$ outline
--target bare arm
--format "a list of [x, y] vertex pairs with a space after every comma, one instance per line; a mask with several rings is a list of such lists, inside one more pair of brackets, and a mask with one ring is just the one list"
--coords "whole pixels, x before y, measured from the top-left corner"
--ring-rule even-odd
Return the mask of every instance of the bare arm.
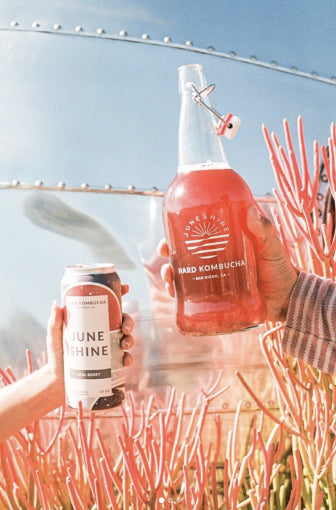
[[63, 309], [54, 305], [48, 323], [47, 343], [48, 357], [48, 363], [43, 367], [7, 386], [0, 390], [0, 443], [12, 434], [60, 406], [64, 403], [64, 390], [63, 373], [62, 350], [62, 339]]
[[[0, 443], [11, 435], [50, 412], [59, 407], [65, 403], [62, 336], [63, 326], [63, 309], [54, 304], [48, 321], [47, 338], [47, 345], [48, 361], [46, 365], [30, 374], [5, 387], [0, 389]], [[131, 334], [134, 324], [130, 316], [123, 314], [122, 331], [124, 336], [121, 341], [121, 348], [129, 350], [133, 345], [134, 340]], [[123, 361], [125, 366], [130, 366], [133, 361], [132, 355], [125, 351]], [[128, 286], [123, 285], [121, 293], [125, 294], [128, 290]]]

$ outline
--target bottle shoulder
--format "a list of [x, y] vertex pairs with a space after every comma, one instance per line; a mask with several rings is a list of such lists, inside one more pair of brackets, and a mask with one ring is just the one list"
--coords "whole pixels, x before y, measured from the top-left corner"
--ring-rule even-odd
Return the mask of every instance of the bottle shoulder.
[[180, 171], [166, 190], [164, 200], [164, 205], [172, 201], [176, 204], [188, 202], [190, 205], [204, 201], [210, 204], [212, 200], [244, 200], [250, 202], [253, 200], [252, 194], [247, 184], [241, 176], [232, 169], [207, 170], [197, 170], [184, 173]]

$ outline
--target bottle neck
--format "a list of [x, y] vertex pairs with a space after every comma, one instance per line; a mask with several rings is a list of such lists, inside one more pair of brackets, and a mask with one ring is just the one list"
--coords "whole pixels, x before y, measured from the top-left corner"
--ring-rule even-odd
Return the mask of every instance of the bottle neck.
[[[216, 133], [215, 126], [215, 120], [212, 114], [205, 108], [195, 102], [194, 98], [195, 92], [191, 84], [199, 91], [203, 90], [207, 85], [201, 66], [197, 64], [183, 66], [179, 68], [179, 90], [181, 98], [181, 103], [178, 142], [178, 172], [186, 172], [198, 170], [215, 169], [226, 169], [230, 167], [224, 151], [221, 139]], [[203, 95], [201, 99], [209, 105], [209, 100], [207, 96]]]

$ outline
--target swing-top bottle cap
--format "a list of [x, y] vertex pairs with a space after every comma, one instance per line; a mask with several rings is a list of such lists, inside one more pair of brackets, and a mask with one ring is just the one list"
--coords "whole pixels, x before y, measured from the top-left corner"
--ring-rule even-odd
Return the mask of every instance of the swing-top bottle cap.
[[220, 136], [224, 135], [226, 138], [231, 139], [234, 137], [239, 128], [241, 122], [241, 118], [231, 113], [227, 115], [222, 117], [222, 121], [219, 121], [216, 128], [216, 132], [218, 136]]
[[216, 126], [216, 134], [220, 136], [224, 135], [227, 139], [232, 139], [235, 135], [241, 123], [241, 119], [237, 116], [230, 113], [223, 116], [218, 113], [210, 104], [207, 98], [213, 91], [215, 88], [215, 84], [207, 85], [206, 80], [202, 72], [202, 65], [198, 64], [188, 64], [179, 67], [179, 92], [181, 93], [186, 90], [192, 91], [194, 102], [201, 107], [205, 108], [219, 121]]

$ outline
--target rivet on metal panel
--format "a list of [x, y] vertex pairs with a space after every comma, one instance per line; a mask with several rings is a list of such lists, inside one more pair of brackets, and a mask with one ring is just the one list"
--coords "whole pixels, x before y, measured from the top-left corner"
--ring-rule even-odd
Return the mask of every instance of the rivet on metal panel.
[[332, 81], [336, 81], [336, 76], [332, 76], [331, 79]]
[[14, 187], [18, 187], [20, 185], [20, 181], [18, 180], [13, 180], [12, 182], [12, 186]]
[[142, 34], [141, 38], [144, 40], [149, 40], [150, 38], [150, 37], [147, 33], [143, 33], [145, 34]]
[[36, 180], [35, 182], [35, 186], [39, 187], [43, 186], [43, 184], [42, 180]]
[[88, 189], [89, 188], [89, 184], [84, 182], [84, 183], [81, 184], [81, 188], [84, 189]]
[[272, 66], [277, 67], [278, 65], [276, 61], [272, 61], [271, 64]]
[[212, 46], [210, 46], [206, 49], [210, 52], [214, 52], [215, 50], [216, 49]]
[[322, 201], [324, 199], [324, 195], [323, 194], [319, 192], [317, 195], [317, 199], [318, 201]]
[[53, 29], [56, 30], [60, 30], [62, 28], [61, 25], [56, 23], [56, 24], [53, 25]]
[[227, 409], [229, 406], [227, 402], [223, 402], [222, 407], [222, 409]]
[[83, 27], [81, 26], [76, 26], [75, 29], [76, 32], [79, 33], [83, 31]]
[[62, 189], [65, 188], [66, 185], [65, 182], [60, 182], [57, 184], [58, 188]]
[[153, 192], [157, 192], [158, 190], [159, 189], [155, 186], [153, 186], [152, 189]]
[[298, 70], [299, 69], [295, 66], [292, 66], [291, 69], [293, 72], [297, 72]]
[[122, 30], [119, 32], [119, 36], [124, 37], [126, 37], [128, 35], [127, 32], [128, 31]]
[[246, 401], [245, 404], [245, 408], [247, 409], [251, 408], [252, 405], [250, 401]]
[[250, 58], [252, 62], [253, 60], [253, 62], [257, 61], [257, 57], [254, 55], [253, 54]]
[[312, 73], [312, 76], [317, 77], [318, 75], [318, 73], [316, 71], [312, 71], [311, 75]]
[[110, 184], [105, 184], [104, 189], [108, 191], [112, 190], [112, 185]]
[[16, 21], [14, 20], [10, 22], [10, 26], [13, 27], [15, 27], [19, 25], [20, 24]]
[[192, 47], [193, 46], [193, 42], [191, 40], [187, 40], [185, 44], [187, 46]]
[[39, 28], [40, 27], [40, 23], [39, 23], [35, 21], [35, 22], [32, 23], [32, 27], [35, 28]]
[[98, 35], [102, 35], [105, 34], [105, 30], [102, 28], [98, 28], [96, 32], [97, 32]]
[[228, 54], [232, 57], [236, 57], [237, 56], [236, 52], [232, 51]]
[[165, 36], [163, 39], [164, 42], [166, 43], [170, 43], [172, 40], [169, 36]]
[[133, 185], [129, 185], [128, 188], [128, 190], [132, 192], [135, 191], [135, 186]]

